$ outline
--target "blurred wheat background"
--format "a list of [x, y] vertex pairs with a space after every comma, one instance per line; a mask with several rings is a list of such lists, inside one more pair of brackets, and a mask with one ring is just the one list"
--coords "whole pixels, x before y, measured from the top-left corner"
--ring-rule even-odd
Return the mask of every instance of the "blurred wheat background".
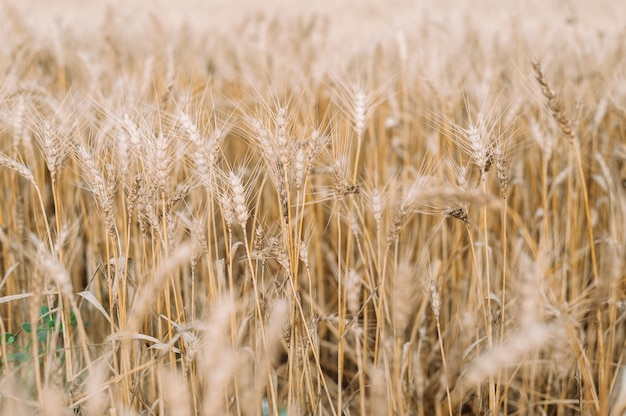
[[619, 1], [348, 1], [344, 2], [228, 1], [48, 1], [0, 2], [0, 201], [0, 414], [103, 415], [626, 415], [625, 327], [626, 101], [626, 3]]

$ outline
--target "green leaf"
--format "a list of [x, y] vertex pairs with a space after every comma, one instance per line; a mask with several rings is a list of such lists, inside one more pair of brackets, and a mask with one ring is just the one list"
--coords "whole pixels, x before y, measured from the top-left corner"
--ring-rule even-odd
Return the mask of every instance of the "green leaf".
[[49, 314], [50, 311], [48, 306], [45, 305], [40, 308], [39, 317], [44, 317], [44, 316]]
[[17, 337], [15, 334], [11, 333], [5, 333], [4, 336], [6, 344], [12, 344], [16, 341]]
[[32, 329], [31, 324], [29, 323], [23, 323], [22, 326], [21, 325], [23, 331], [27, 333], [31, 333]]
[[37, 340], [42, 343], [48, 342], [47, 341], [48, 331], [44, 329], [40, 329], [37, 333]]
[[9, 353], [7, 354], [7, 358], [10, 362], [14, 362], [23, 363], [29, 360], [30, 359], [30, 355], [25, 352], [18, 352], [16, 353]]

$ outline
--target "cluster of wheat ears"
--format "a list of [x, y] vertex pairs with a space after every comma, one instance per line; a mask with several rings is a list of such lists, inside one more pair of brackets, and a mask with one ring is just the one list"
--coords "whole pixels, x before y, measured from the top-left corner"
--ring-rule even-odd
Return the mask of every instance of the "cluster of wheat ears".
[[240, 37], [167, 30], [153, 19], [132, 39], [110, 18], [98, 38], [82, 39], [61, 28], [44, 36], [5, 4], [0, 89], [0, 413], [60, 415], [301, 415], [622, 414], [626, 408], [624, 238], [625, 205], [621, 168], [626, 158], [626, 59], [620, 37], [570, 39], [567, 35], [551, 39], [553, 53], [537, 56], [514, 25], [500, 42], [484, 39], [468, 24], [457, 41], [440, 39], [440, 28], [397, 31], [336, 60], [327, 59], [324, 18], [280, 20], [256, 15], [235, 28]]

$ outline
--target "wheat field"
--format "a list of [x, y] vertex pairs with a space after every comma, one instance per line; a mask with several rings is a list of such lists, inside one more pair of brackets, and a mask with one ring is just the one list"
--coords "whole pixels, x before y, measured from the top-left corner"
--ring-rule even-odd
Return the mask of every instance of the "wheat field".
[[0, 69], [0, 415], [89, 415], [626, 415], [626, 252], [626, 26], [618, 17], [626, 8], [620, 1], [479, 2], [382, 0], [302, 3], [207, 0], [108, 2], [66, 0], [0, 3]]

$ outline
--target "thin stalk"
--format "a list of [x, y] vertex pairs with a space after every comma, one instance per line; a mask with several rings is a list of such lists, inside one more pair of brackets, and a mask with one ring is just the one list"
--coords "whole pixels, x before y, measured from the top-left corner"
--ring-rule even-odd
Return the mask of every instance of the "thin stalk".
[[[253, 285], [256, 313], [258, 317], [259, 324], [263, 346], [266, 355], [269, 354], [269, 349], [268, 342], [263, 321], [262, 309], [260, 304], [259, 291], [257, 276], [254, 272], [254, 268], [252, 262], [252, 254], [250, 251], [248, 236], [245, 226], [242, 226], [243, 236], [246, 250], [248, 266], [251, 274]], [[268, 373], [268, 379], [269, 391], [274, 415], [279, 415], [277, 404], [277, 395], [273, 380], [271, 376], [271, 363], [268, 356], [266, 356], [266, 361]]]

